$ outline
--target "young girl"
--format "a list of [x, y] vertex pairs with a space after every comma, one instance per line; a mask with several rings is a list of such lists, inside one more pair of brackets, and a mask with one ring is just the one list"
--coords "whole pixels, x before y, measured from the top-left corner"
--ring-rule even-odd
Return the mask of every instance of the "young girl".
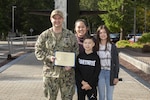
[[98, 76], [101, 68], [100, 64], [100, 60], [99, 57], [96, 52], [93, 51], [93, 49], [95, 45], [94, 38], [92, 37], [89, 37], [85, 38], [83, 42], [83, 46], [85, 50], [85, 51], [80, 53], [77, 57], [75, 71], [76, 82], [77, 88], [78, 100], [85, 100], [85, 97], [87, 94], [88, 100], [97, 100], [97, 91], [96, 87], [98, 82]]
[[75, 30], [74, 28], [75, 33], [79, 46], [79, 52], [83, 52], [84, 50], [83, 45], [83, 41], [86, 36], [88, 36], [88, 26], [85, 20], [83, 19], [78, 19], [77, 21], [76, 19], [75, 26]]
[[[113, 95], [114, 85], [115, 85], [119, 82], [118, 81], [119, 65], [118, 54], [115, 44], [112, 44], [110, 40], [109, 31], [105, 25], [102, 25], [98, 27], [97, 32], [97, 38], [96, 45], [97, 53], [99, 56], [101, 64], [101, 73], [99, 75], [98, 87], [99, 91], [99, 100], [112, 100], [113, 99]], [[106, 99], [105, 98], [106, 96]]]

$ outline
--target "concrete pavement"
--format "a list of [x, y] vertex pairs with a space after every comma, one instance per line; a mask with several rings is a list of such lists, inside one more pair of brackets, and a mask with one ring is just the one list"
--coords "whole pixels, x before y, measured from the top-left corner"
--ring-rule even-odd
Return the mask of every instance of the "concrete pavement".
[[[2, 67], [0, 69], [0, 100], [44, 100], [44, 98], [42, 86], [43, 85], [42, 78], [42, 62], [36, 60], [34, 53], [28, 53], [24, 55], [23, 55]], [[150, 87], [145, 86], [141, 83], [138, 81], [142, 80], [136, 76], [137, 75], [132, 74], [126, 70], [121, 67], [119, 76], [124, 79], [115, 86], [114, 95], [114, 100], [149, 100], [150, 98]], [[73, 100], [77, 100], [77, 95], [75, 94]], [[60, 94], [59, 93], [57, 100], [61, 100], [60, 98]]]
[[2, 67], [2, 69], [8, 68], [6, 70], [0, 73], [0, 100], [44, 100], [42, 90], [42, 67], [40, 62], [36, 61], [34, 54], [26, 54], [16, 59], [13, 62], [9, 62], [12, 64], [8, 64]]

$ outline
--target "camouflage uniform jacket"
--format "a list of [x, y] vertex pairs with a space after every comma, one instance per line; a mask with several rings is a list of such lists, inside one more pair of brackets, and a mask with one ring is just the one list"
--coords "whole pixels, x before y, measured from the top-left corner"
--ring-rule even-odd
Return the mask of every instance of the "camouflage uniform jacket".
[[[72, 32], [68, 30], [63, 28], [61, 35], [56, 38], [56, 37], [53, 32], [52, 29], [53, 28], [50, 28], [41, 33], [36, 42], [35, 47], [35, 55], [38, 60], [42, 60], [44, 64], [43, 69], [43, 73], [45, 77], [63, 77], [64, 73], [66, 73], [66, 72], [63, 67], [54, 66], [54, 63], [51, 62], [48, 58], [48, 57], [53, 56], [54, 56], [55, 52], [56, 51], [73, 52], [77, 55], [78, 54], [78, 50], [79, 48], [78, 43], [75, 36]], [[74, 69], [72, 68], [69, 74], [74, 74]]]

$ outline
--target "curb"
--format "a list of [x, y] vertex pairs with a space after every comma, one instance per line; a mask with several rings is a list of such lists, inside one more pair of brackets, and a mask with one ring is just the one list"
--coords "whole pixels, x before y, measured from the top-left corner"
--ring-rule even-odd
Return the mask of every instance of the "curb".
[[22, 55], [14, 60], [13, 60], [10, 62], [1, 67], [0, 68], [0, 73], [7, 69], [8, 68], [12, 65], [19, 61], [28, 55], [28, 53], [23, 55]]
[[147, 74], [150, 74], [150, 68], [149, 64], [145, 63], [134, 58], [129, 56], [130, 55], [128, 55], [124, 53], [120, 52], [119, 55], [120, 58], [126, 61], [135, 66], [139, 69], [143, 71]]

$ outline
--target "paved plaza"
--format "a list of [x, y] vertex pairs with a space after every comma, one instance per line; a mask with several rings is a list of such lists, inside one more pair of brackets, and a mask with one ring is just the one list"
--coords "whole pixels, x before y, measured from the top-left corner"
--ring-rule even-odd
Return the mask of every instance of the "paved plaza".
[[[0, 100], [44, 100], [43, 90], [42, 85], [43, 87], [42, 76], [42, 62], [36, 60], [34, 53], [27, 53], [14, 60], [11, 62], [0, 68], [1, 73], [0, 74]], [[124, 80], [122, 81], [120, 81], [115, 87], [114, 96], [114, 100], [149, 100], [150, 96], [150, 88], [145, 86], [138, 81], [140, 79], [136, 77], [138, 76], [131, 75], [125, 70], [121, 67], [119, 76]], [[75, 94], [73, 100], [77, 100], [77, 95]], [[61, 100], [60, 97], [60, 93], [57, 100]]]
[[[34, 53], [32, 52], [33, 53], [28, 53], [21, 56], [7, 64], [0, 68], [0, 100], [44, 100], [43, 90], [42, 73], [42, 62], [37, 60], [35, 57]], [[123, 79], [123, 81], [121, 81], [115, 86], [114, 95], [114, 100], [149, 100], [150, 96], [150, 84], [147, 83], [133, 73], [128, 71], [124, 67], [120, 66], [120, 72], [119, 77]], [[124, 52], [120, 52], [124, 54], [127, 52], [131, 55], [132, 54], [131, 58], [132, 57], [136, 59], [144, 60], [144, 62], [149, 63], [149, 56], [142, 58], [142, 54], [140, 58], [139, 56], [137, 57], [133, 52], [125, 51], [121, 50]], [[8, 52], [4, 49], [8, 49], [7, 44], [7, 42], [1, 42], [2, 55], [3, 54], [5, 54], [5, 52]], [[59, 92], [57, 100], [61, 100], [60, 95], [60, 93]], [[77, 100], [77, 96], [75, 92], [75, 94], [73, 100]]]

